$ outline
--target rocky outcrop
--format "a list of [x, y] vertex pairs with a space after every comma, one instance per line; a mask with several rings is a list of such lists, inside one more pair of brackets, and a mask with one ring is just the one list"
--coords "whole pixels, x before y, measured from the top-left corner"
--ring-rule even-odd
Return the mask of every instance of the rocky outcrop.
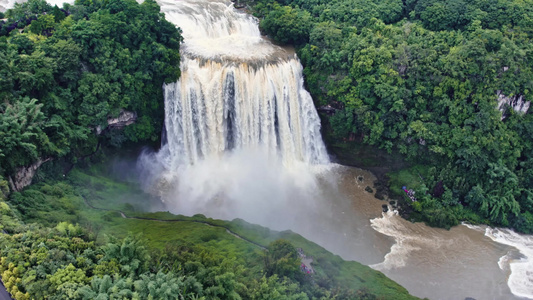
[[317, 111], [319, 112], [323, 112], [329, 115], [331, 115], [335, 114], [338, 110], [338, 109], [328, 104], [328, 105], [317, 107]]
[[43, 159], [39, 158], [36, 162], [29, 166], [22, 167], [17, 170], [14, 175], [9, 177], [9, 183], [12, 191], [21, 191], [25, 187], [31, 184], [33, 178], [38, 168], [44, 163], [51, 160], [51, 158]]
[[96, 126], [96, 131], [97, 135], [101, 134], [105, 129], [121, 129], [136, 122], [137, 118], [137, 114], [138, 113], [129, 111], [123, 110], [122, 109], [117, 118], [108, 118], [107, 122], [108, 126], [104, 129], [103, 130], [101, 126]]
[[497, 106], [498, 110], [502, 111], [502, 121], [506, 117], [505, 114], [507, 107], [512, 107], [515, 112], [524, 114], [527, 113], [530, 106], [530, 101], [525, 101], [523, 95], [519, 94], [512, 96], [507, 96], [503, 94], [499, 89], [497, 92], [498, 100], [498, 104]]

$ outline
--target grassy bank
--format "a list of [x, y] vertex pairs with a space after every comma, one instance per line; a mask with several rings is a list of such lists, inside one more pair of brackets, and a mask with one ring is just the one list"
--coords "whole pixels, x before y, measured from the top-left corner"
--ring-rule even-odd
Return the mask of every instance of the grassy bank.
[[[239, 257], [245, 257], [247, 262], [257, 262], [260, 257], [261, 248], [245, 240], [265, 246], [279, 239], [289, 240], [295, 247], [304, 249], [307, 255], [313, 256], [315, 270], [319, 276], [332, 279], [330, 284], [356, 290], [365, 289], [379, 297], [383, 297], [387, 299], [409, 299], [406, 290], [379, 272], [353, 261], [345, 261], [321, 247], [290, 231], [278, 232], [237, 219], [232, 221], [226, 221], [207, 218], [201, 215], [189, 217], [162, 212], [147, 213], [134, 207], [142, 207], [139, 198], [149, 199], [150, 196], [139, 192], [131, 185], [114, 181], [104, 176], [91, 176], [78, 171], [71, 176], [79, 178], [85, 177], [81, 182], [98, 182], [103, 179], [110, 188], [106, 189], [92, 190], [86, 199], [96, 206], [111, 209], [122, 209], [130, 216], [180, 222], [165, 222], [149, 220], [124, 219], [117, 213], [102, 212], [84, 208], [83, 212], [94, 217], [98, 213], [106, 223], [101, 232], [121, 237], [125, 236], [129, 233], [141, 234], [149, 247], [163, 249], [167, 243], [183, 242], [197, 244], [218, 249], [225, 255]], [[228, 229], [247, 239], [238, 238], [225, 230]], [[207, 226], [196, 221], [209, 223], [214, 226]], [[91, 177], [91, 181], [87, 181], [87, 177]], [[130, 203], [125, 199], [131, 199]]]
[[[80, 224], [92, 234], [98, 244], [108, 243], [110, 236], [124, 238], [129, 235], [140, 236], [143, 246], [152, 251], [163, 254], [171, 247], [182, 245], [190, 245], [211, 251], [222, 257], [239, 261], [246, 270], [244, 277], [259, 280], [264, 274], [264, 248], [281, 239], [288, 241], [295, 247], [303, 249], [307, 255], [313, 257], [314, 276], [299, 283], [309, 296], [320, 289], [327, 291], [332, 296], [342, 290], [353, 292], [344, 294], [349, 299], [356, 299], [368, 296], [380, 299], [415, 299], [402, 287], [379, 272], [353, 261], [345, 261], [321, 247], [290, 231], [278, 232], [240, 220], [227, 221], [211, 219], [201, 215], [189, 217], [162, 212], [146, 212], [150, 210], [165, 209], [158, 199], [142, 192], [136, 184], [116, 180], [116, 172], [107, 166], [100, 165], [84, 169], [75, 169], [67, 175], [63, 181], [41, 182], [31, 186], [21, 193], [15, 194], [10, 204], [19, 211], [18, 217], [27, 223], [32, 222], [40, 223], [46, 226], [54, 226], [63, 221]], [[121, 217], [120, 210], [130, 217], [147, 219], [133, 219]]]

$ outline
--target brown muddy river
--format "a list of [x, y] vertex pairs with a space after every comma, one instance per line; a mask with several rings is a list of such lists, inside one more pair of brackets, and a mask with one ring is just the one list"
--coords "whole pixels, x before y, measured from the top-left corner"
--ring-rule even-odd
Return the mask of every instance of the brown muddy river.
[[[300, 169], [297, 176], [272, 174], [256, 164], [261, 171], [256, 173], [250, 170], [240, 171], [247, 176], [240, 177], [233, 172], [208, 177], [207, 181], [214, 181], [218, 178], [226, 178], [222, 184], [227, 189], [215, 199], [197, 206], [196, 200], [189, 201], [177, 196], [201, 183], [197, 182], [192, 186], [177, 188], [163, 196], [170, 211], [189, 214], [200, 213], [216, 218], [231, 219], [238, 217], [277, 230], [293, 230], [345, 259], [358, 261], [382, 272], [406, 288], [415, 296], [432, 299], [524, 299], [513, 294], [509, 286], [515, 287], [515, 293], [532, 297], [530, 265], [525, 256], [532, 250], [531, 237], [515, 235], [518, 247], [511, 247], [512, 232], [482, 227], [460, 225], [448, 230], [428, 227], [422, 223], [412, 223], [403, 219], [393, 212], [382, 213], [382, 205], [387, 202], [378, 200], [364, 189], [367, 185], [371, 186], [375, 179], [372, 174], [364, 170], [336, 165], [327, 168], [312, 171], [316, 178], [304, 176]], [[197, 174], [183, 176], [199, 178]], [[487, 229], [491, 234], [492, 238], [486, 235]], [[236, 194], [233, 187], [241, 190]], [[218, 165], [218, 169], [229, 169]]]
[[[361, 234], [360, 229], [356, 229], [346, 236], [346, 240], [356, 240], [359, 244], [363, 238], [365, 243], [373, 245], [377, 250], [375, 254], [387, 252], [377, 263], [370, 262], [374, 257], [362, 257], [357, 252], [361, 250], [354, 246], [352, 252], [330, 248], [345, 259], [361, 261], [382, 272], [405, 287], [414, 295], [431, 299], [464, 299], [468, 297], [476, 299], [522, 299], [511, 293], [508, 281], [511, 274], [510, 263], [524, 258], [516, 248], [496, 242], [485, 234], [486, 227], [460, 225], [448, 230], [428, 227], [422, 223], [412, 223], [403, 219], [393, 212], [381, 213], [381, 205], [386, 202], [377, 200], [370, 194], [364, 191], [364, 187], [373, 181], [373, 175], [365, 171], [339, 166], [338, 173], [342, 178], [342, 188], [353, 205], [352, 214], [357, 217], [362, 217], [363, 228], [370, 226], [374, 232], [384, 234], [373, 237], [371, 233]], [[532, 296], [531, 278], [521, 277], [522, 282], [510, 282], [516, 289]], [[509, 232], [494, 230], [500, 233], [503, 240], [510, 238]], [[529, 236], [523, 236], [519, 242], [527, 248], [526, 242]], [[357, 176], [364, 176], [364, 183], [358, 182]], [[360, 228], [362, 224], [356, 224]]]

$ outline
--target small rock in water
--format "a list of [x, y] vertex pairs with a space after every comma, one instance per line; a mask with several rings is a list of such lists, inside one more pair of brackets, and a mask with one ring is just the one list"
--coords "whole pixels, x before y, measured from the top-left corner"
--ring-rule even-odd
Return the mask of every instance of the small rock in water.
[[373, 189], [369, 186], [366, 186], [365, 191], [370, 192], [368, 193], [373, 193]]
[[393, 200], [389, 201], [389, 204], [394, 208], [396, 208], [397, 204], [397, 201], [396, 200]]
[[383, 204], [382, 207], [383, 212], [386, 212], [384, 213], [388, 212], [388, 206], [385, 204]]
[[385, 198], [384, 194], [379, 191], [378, 190], [374, 196], [376, 196], [374, 197], [380, 200], [384, 200]]
[[358, 176], [358, 180], [361, 182], [365, 181], [364, 180], [364, 177], [362, 176]]

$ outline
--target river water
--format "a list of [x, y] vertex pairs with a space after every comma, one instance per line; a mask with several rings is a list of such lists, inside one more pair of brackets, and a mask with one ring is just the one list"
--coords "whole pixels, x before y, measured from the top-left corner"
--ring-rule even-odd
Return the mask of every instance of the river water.
[[[408, 289], [411, 294], [432, 299], [464, 299], [468, 297], [476, 299], [522, 299], [522, 297], [533, 297], [531, 263], [526, 257], [532, 257], [533, 241], [531, 236], [522, 236], [507, 230], [492, 229], [485, 226], [474, 226], [460, 225], [448, 230], [428, 227], [422, 223], [412, 223], [401, 218], [394, 212], [381, 213], [381, 204], [387, 203], [376, 199], [362, 188], [368, 183], [367, 178], [374, 178], [370, 173], [341, 166], [338, 173], [343, 179], [340, 188], [353, 204], [352, 214], [362, 213], [366, 231], [370, 225], [374, 232], [379, 232], [389, 239], [391, 246], [377, 237], [365, 243], [373, 243], [380, 256], [385, 250], [387, 254], [376, 263], [365, 261], [369, 265], [385, 274]], [[332, 247], [328, 249], [344, 258], [362, 261], [357, 248], [353, 248], [353, 252], [340, 251]], [[351, 234], [346, 238], [359, 240], [369, 235]], [[365, 177], [365, 183], [360, 184], [354, 172]]]

